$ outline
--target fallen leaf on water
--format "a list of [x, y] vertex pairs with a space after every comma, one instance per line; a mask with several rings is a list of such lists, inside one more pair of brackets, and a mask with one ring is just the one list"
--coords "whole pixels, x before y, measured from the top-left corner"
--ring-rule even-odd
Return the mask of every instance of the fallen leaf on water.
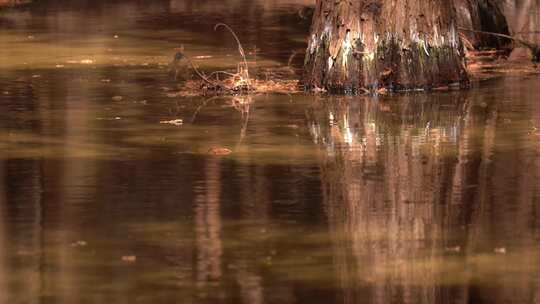
[[383, 88], [378, 89], [377, 92], [379, 94], [384, 95], [388, 93], [388, 90], [387, 89], [383, 87]]
[[169, 124], [177, 126], [183, 125], [183, 120], [181, 119], [173, 119], [175, 120], [164, 121], [160, 121], [160, 124]]
[[137, 257], [134, 255], [129, 255], [125, 256], [122, 256], [121, 259], [122, 261], [130, 263], [136, 262]]
[[456, 246], [452, 247], [447, 247], [446, 246], [445, 251], [450, 252], [452, 252], [457, 253], [461, 251], [461, 247], [459, 246]]
[[213, 147], [208, 150], [208, 152], [209, 154], [217, 156], [223, 156], [228, 155], [232, 153], [232, 150], [228, 149], [229, 148], [219, 147]]
[[181, 92], [176, 92], [178, 93], [167, 93], [166, 96], [170, 98], [173, 98], [181, 96]]
[[502, 247], [498, 248], [495, 248], [494, 251], [495, 253], [500, 254], [506, 254], [506, 248]]
[[73, 247], [83, 247], [87, 245], [87, 242], [85, 241], [77, 241], [73, 243], [70, 245]]

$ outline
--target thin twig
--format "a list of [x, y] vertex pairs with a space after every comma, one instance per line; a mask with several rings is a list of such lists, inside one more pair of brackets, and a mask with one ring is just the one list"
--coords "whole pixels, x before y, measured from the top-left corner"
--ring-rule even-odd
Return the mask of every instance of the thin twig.
[[219, 23], [215, 25], [214, 30], [216, 30], [220, 27], [224, 27], [232, 34], [235, 39], [236, 40], [239, 52], [242, 57], [244, 62], [246, 78], [249, 85], [250, 81], [249, 76], [249, 71], [247, 61], [244, 50], [242, 46], [238, 37], [231, 27], [224, 23]]
[[213, 86], [218, 86], [218, 85], [210, 80], [206, 77], [200, 72], [199, 71], [193, 63], [191, 59], [187, 56], [184, 54], [182, 54], [186, 59], [191, 66], [192, 68], [201, 79], [207, 83]]
[[520, 31], [522, 32], [518, 32], [515, 34], [540, 34], [540, 31]]
[[293, 51], [288, 60], [287, 66], [290, 68], [293, 60], [297, 54], [296, 50], [294, 51]]
[[223, 74], [233, 77], [235, 77], [238, 75], [236, 74], [224, 71], [215, 71], [211, 73], [210, 73], [208, 77], [210, 78], [214, 75]]
[[509, 39], [519, 43], [526, 47], [530, 49], [535, 53], [539, 52], [540, 51], [540, 47], [537, 45], [519, 38], [514, 37], [509, 35], [491, 32], [475, 30], [463, 28], [458, 28], [459, 30], [482, 34], [495, 36]]

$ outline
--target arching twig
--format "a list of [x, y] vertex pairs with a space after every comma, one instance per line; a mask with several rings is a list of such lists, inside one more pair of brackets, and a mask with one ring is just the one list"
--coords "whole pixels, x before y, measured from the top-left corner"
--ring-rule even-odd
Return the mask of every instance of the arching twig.
[[239, 52], [243, 59], [245, 68], [245, 72], [248, 85], [250, 82], [251, 84], [249, 77], [249, 73], [247, 61], [244, 50], [242, 46], [238, 37], [231, 27], [224, 23], [219, 23], [215, 25], [214, 30], [216, 30], [220, 27], [224, 27], [232, 34], [235, 39], [236, 40]]

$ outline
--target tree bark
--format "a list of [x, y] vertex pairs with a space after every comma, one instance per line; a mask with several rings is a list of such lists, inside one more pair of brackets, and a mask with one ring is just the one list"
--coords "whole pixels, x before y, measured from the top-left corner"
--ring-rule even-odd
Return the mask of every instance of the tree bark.
[[[493, 0], [454, 0], [457, 12], [457, 22], [459, 27], [471, 30], [497, 33], [510, 35], [509, 28], [506, 17], [504, 15], [499, 1]], [[510, 44], [512, 40], [494, 36], [471, 32], [461, 32], [466, 41], [467, 47], [473, 49], [477, 49], [494, 48], [499, 49]]]
[[306, 89], [323, 88], [334, 93], [354, 93], [361, 89], [375, 90], [383, 88], [395, 91], [430, 88], [453, 85], [466, 86], [468, 81], [465, 65], [463, 48], [458, 34], [453, 1], [443, 0], [318, 0], [316, 6], [306, 54], [303, 82]]

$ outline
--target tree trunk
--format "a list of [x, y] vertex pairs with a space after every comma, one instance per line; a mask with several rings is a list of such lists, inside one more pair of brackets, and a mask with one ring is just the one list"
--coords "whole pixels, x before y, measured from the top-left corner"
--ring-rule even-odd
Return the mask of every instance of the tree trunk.
[[430, 88], [453, 85], [468, 85], [468, 78], [466, 74], [463, 49], [457, 30], [453, 1], [439, 0], [317, 0], [306, 56], [303, 83], [306, 89], [322, 88], [335, 93], [354, 93], [360, 89], [376, 90], [383, 87], [393, 91]]
[[[459, 27], [471, 30], [497, 33], [510, 35], [507, 20], [503, 13], [500, 1], [492, 0], [454, 0], [457, 12], [457, 19]], [[512, 40], [508, 39], [479, 33], [464, 31], [462, 33], [468, 48], [474, 49], [493, 48], [499, 49], [510, 44]]]

